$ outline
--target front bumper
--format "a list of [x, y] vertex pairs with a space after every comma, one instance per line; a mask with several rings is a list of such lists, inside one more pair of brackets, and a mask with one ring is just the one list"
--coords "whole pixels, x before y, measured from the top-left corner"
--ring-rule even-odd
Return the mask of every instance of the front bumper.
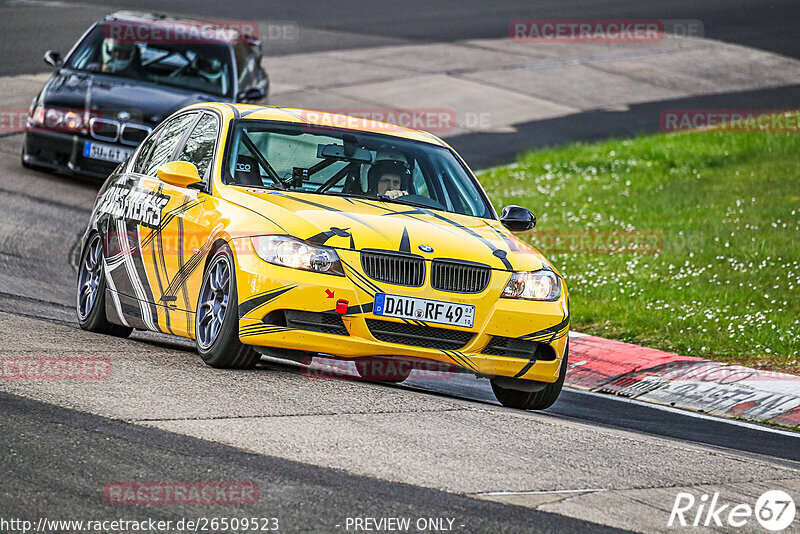
[[[240, 338], [243, 343], [254, 346], [273, 347], [323, 353], [342, 358], [352, 358], [380, 356], [440, 362], [477, 375], [513, 377], [545, 382], [556, 382], [566, 345], [569, 322], [566, 293], [556, 302], [537, 302], [497, 298], [511, 275], [503, 271], [494, 271], [489, 287], [482, 294], [470, 295], [442, 292], [429, 287], [409, 288], [372, 281], [383, 292], [447, 301], [474, 304], [476, 308], [474, 327], [470, 329], [427, 323], [429, 327], [465, 333], [466, 342], [457, 348], [433, 348], [377, 339], [367, 322], [377, 320], [401, 325], [404, 321], [372, 314], [374, 295], [364, 282], [357, 251], [338, 251], [348, 275], [344, 277], [308, 272], [267, 264], [254, 253], [248, 239], [236, 239], [237, 285], [239, 298]], [[340, 318], [344, 328], [337, 333], [314, 331], [277, 319], [287, 310], [309, 312], [332, 319]], [[495, 337], [537, 347], [527, 356], [489, 354], [489, 343]], [[347, 301], [346, 313], [336, 314], [337, 302]]]
[[109, 176], [118, 165], [118, 163], [110, 162], [83, 157], [84, 144], [91, 139], [80, 135], [61, 132], [56, 132], [39, 129], [30, 129], [25, 132], [23, 144], [23, 162], [29, 165], [67, 174], [73, 174], [105, 179]]

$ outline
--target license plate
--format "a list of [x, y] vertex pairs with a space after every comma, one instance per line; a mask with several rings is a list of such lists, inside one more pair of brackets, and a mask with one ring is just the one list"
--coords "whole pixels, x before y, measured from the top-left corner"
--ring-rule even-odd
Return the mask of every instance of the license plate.
[[125, 161], [133, 152], [133, 150], [116, 146], [87, 141], [85, 144], [83, 153], [84, 157], [119, 163]]
[[384, 294], [378, 293], [375, 297], [373, 311], [374, 315], [402, 318], [470, 328], [473, 327], [475, 306], [433, 300], [421, 298]]

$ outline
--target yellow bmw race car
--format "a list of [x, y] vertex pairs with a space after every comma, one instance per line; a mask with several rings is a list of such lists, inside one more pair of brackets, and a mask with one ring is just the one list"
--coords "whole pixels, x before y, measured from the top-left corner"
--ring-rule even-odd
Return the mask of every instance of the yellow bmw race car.
[[359, 373], [366, 379], [400, 382], [415, 368], [465, 372], [489, 379], [501, 404], [529, 410], [549, 407], [560, 394], [567, 366], [569, 313], [567, 290], [562, 277], [543, 256], [511, 233], [531, 229], [536, 219], [527, 209], [510, 205], [498, 216], [470, 169], [448, 144], [427, 133], [350, 117], [295, 109], [208, 103], [183, 108], [159, 125], [101, 187], [83, 241], [78, 277], [77, 314], [82, 329], [125, 337], [135, 328], [193, 338], [204, 362], [216, 368], [249, 368], [264, 354], [301, 361], [315, 354], [354, 360]]

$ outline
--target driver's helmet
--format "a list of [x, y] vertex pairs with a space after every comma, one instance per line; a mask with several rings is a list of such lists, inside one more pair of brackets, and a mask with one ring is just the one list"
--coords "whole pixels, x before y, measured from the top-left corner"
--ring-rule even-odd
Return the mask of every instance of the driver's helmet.
[[198, 74], [210, 83], [218, 86], [222, 85], [221, 82], [223, 74], [223, 64], [219, 59], [213, 58], [208, 58], [197, 54], [193, 61], [193, 65]]
[[[373, 163], [368, 172], [368, 194], [373, 195], [377, 195], [379, 182], [384, 175], [395, 175], [400, 177], [399, 189], [408, 191], [411, 181], [411, 172], [408, 164], [403, 161], [393, 160], [381, 160]], [[398, 189], [396, 186], [391, 189]]]
[[129, 67], [134, 59], [135, 51], [135, 45], [130, 43], [124, 43], [112, 38], [107, 38], [103, 40], [102, 49], [102, 57], [104, 66], [111, 72], [119, 72]]
[[363, 191], [377, 191], [377, 183], [373, 186], [371, 186], [372, 183], [369, 178], [369, 169], [375, 166], [376, 163], [383, 161], [394, 161], [408, 164], [408, 160], [405, 155], [398, 150], [393, 146], [389, 144], [383, 144], [376, 152], [373, 165], [368, 168], [366, 166], [362, 166], [361, 177], [361, 187]]

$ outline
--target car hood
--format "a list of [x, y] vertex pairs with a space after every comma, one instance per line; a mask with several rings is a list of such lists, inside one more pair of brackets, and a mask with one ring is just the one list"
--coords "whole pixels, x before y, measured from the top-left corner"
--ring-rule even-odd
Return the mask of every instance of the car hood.
[[364, 199], [228, 186], [224, 188], [223, 197], [260, 214], [278, 227], [278, 231], [317, 244], [342, 249], [374, 249], [407, 252], [429, 259], [440, 258], [459, 259], [482, 263], [501, 270], [537, 270], [548, 264], [540, 253], [516, 237], [497, 221], [461, 215], [404, 204]]
[[212, 100], [219, 101], [222, 97], [107, 75], [62, 69], [49, 80], [43, 91], [41, 99], [46, 106], [82, 110], [89, 109], [98, 110], [103, 117], [116, 119], [119, 112], [128, 112], [131, 121], [154, 125], [172, 113], [188, 105]]

